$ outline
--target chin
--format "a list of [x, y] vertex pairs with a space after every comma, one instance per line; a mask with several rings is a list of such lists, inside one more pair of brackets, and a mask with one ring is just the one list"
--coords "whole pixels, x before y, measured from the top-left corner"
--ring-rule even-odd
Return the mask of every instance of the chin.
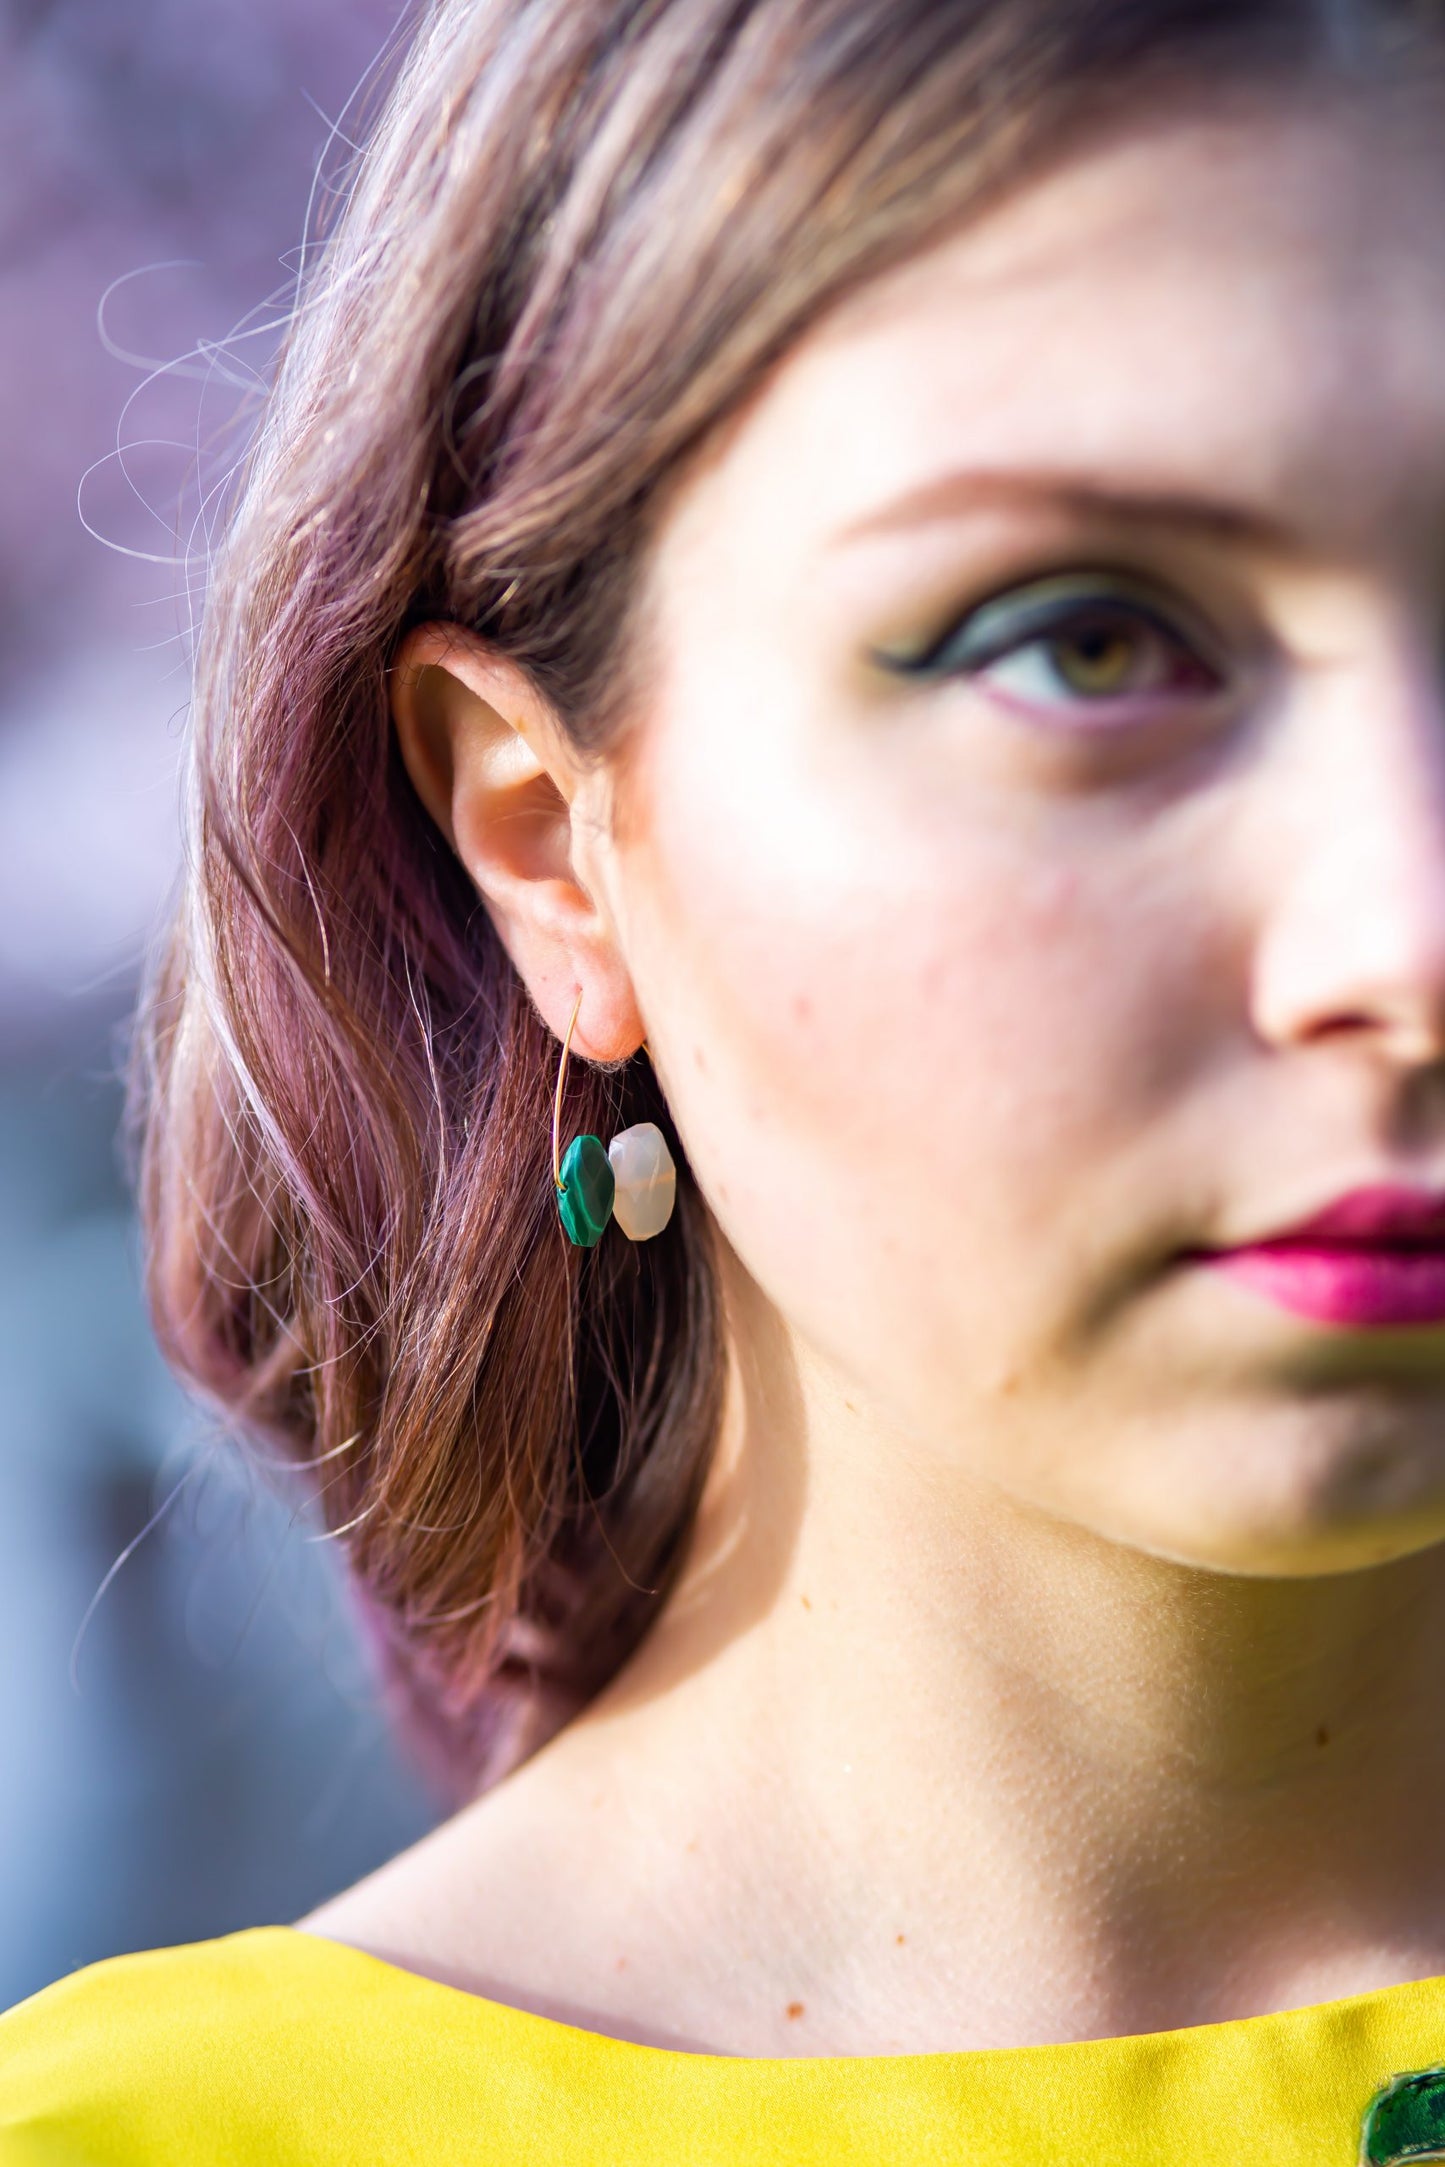
[[1397, 1561], [1445, 1543], [1445, 1411], [1436, 1392], [1411, 1399], [1396, 1386], [1292, 1395], [1230, 1407], [1197, 1399], [1174, 1419], [1131, 1427], [1123, 1458], [1095, 1470], [1082, 1519], [1098, 1532], [1173, 1562], [1220, 1572], [1261, 1577], [1302, 1578], [1353, 1572]]
[[1202, 1507], [1192, 1529], [1175, 1528], [1159, 1547], [1160, 1554], [1210, 1569], [1254, 1577], [1303, 1578], [1348, 1573], [1389, 1564], [1445, 1543], [1445, 1449], [1426, 1451], [1397, 1439], [1389, 1450], [1377, 1444], [1333, 1455], [1313, 1455], [1307, 1467], [1275, 1470], [1276, 1480], [1264, 1491], [1195, 1501]]

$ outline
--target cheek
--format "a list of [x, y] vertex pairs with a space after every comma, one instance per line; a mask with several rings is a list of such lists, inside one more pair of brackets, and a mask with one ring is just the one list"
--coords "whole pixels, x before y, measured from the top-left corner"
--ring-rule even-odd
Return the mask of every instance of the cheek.
[[636, 972], [660, 1070], [695, 1172], [723, 1230], [763, 1289], [806, 1338], [912, 1417], [955, 1402], [967, 1379], [1032, 1355], [1089, 1295], [1069, 1254], [1098, 1242], [1100, 1198], [1190, 1061], [1179, 942], [1164, 932], [1169, 916], [1120, 870], [1120, 853], [1069, 852], [1047, 820], [993, 821], [967, 802], [845, 756], [790, 759], [776, 738], [764, 765], [721, 721], [686, 744], [662, 745], [651, 770], [647, 862], [638, 887]]

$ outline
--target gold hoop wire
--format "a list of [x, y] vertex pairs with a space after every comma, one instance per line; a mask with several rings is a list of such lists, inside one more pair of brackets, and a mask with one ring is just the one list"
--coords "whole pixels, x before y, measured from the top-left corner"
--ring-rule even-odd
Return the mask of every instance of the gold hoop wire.
[[564, 1193], [565, 1188], [560, 1171], [560, 1116], [564, 1083], [571, 1043], [583, 998], [583, 991], [579, 990], [563, 1043], [554, 1097], [552, 1124], [552, 1153], [554, 1184], [559, 1194]]

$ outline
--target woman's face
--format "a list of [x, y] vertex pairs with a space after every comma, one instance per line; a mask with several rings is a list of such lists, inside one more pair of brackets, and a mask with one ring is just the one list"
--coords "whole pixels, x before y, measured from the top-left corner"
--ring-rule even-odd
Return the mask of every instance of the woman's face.
[[842, 1372], [851, 1398], [929, 1453], [1051, 1514], [1152, 1552], [1243, 1571], [1304, 1573], [1365, 1564], [1445, 1538], [1445, 1322], [1383, 1329], [1304, 1316], [1180, 1251], [1249, 1243], [1368, 1183], [1445, 1184], [1445, 130], [1427, 94], [1374, 92], [1358, 105], [1297, 108], [1238, 97], [1110, 136], [849, 301], [801, 344], [688, 480], [665, 523], [652, 569], [656, 670], [603, 879], [669, 1099], [703, 1191], [739, 1258], [800, 1336]]

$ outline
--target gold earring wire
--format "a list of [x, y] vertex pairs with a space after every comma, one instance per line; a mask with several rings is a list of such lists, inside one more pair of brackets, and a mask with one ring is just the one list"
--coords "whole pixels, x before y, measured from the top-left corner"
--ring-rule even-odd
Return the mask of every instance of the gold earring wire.
[[564, 1193], [565, 1186], [561, 1178], [559, 1133], [563, 1089], [571, 1042], [582, 1002], [583, 994], [580, 988], [563, 1042], [554, 1097], [552, 1128], [552, 1149], [554, 1184], [559, 1194]]

